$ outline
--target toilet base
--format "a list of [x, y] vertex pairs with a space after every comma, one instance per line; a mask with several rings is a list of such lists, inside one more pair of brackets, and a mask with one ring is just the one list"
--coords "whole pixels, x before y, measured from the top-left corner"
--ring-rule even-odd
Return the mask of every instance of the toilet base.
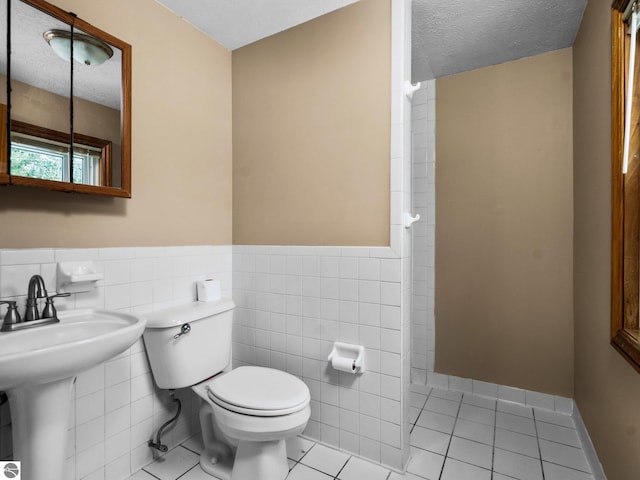
[[222, 480], [231, 480], [232, 477], [233, 457], [228, 457], [216, 458], [214, 463], [212, 463], [212, 458], [205, 452], [203, 452], [200, 457], [200, 465], [203, 471], [216, 478]]
[[223, 457], [211, 454], [205, 450], [200, 456], [200, 467], [207, 473], [221, 480], [284, 480], [289, 470], [286, 452], [286, 444], [284, 440], [279, 441], [257, 442], [243, 441], [239, 442], [235, 455]]
[[255, 479], [270, 480], [284, 480], [288, 473], [288, 465], [286, 453], [286, 446], [284, 440], [275, 440], [262, 442], [240, 441], [238, 446], [232, 471], [231, 480], [251, 480]]

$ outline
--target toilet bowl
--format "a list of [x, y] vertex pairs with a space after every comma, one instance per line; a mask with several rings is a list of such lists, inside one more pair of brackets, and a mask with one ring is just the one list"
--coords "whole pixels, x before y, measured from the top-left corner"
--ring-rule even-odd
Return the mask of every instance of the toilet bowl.
[[154, 378], [159, 387], [173, 389], [189, 386], [201, 399], [200, 420], [204, 449], [199, 463], [204, 471], [222, 480], [283, 480], [288, 472], [285, 440], [303, 432], [310, 416], [310, 394], [306, 384], [291, 374], [275, 369], [253, 366], [243, 366], [223, 373], [230, 363], [232, 311], [234, 302], [224, 299], [217, 302], [189, 304], [150, 314], [147, 318], [147, 327], [143, 336]]
[[[288, 472], [285, 439], [302, 433], [310, 416], [309, 391], [306, 385], [299, 379], [282, 371], [260, 367], [243, 366], [192, 387], [204, 402], [201, 408], [201, 418], [205, 417], [206, 428], [214, 425], [209, 420], [213, 419], [225, 438], [230, 439], [236, 450], [231, 479], [285, 478]], [[215, 476], [225, 476], [228, 466], [224, 459], [220, 459], [219, 448], [214, 445], [214, 452], [202, 456], [201, 465], [204, 470]], [[213, 428], [208, 434], [213, 438], [220, 437]]]

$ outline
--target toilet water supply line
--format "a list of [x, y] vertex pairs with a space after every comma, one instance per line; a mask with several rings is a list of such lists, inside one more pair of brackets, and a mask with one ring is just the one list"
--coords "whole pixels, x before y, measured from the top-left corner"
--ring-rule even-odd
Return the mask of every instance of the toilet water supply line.
[[637, 15], [637, 3], [633, 2], [631, 14], [631, 39], [629, 61], [629, 67], [625, 113], [624, 137], [623, 156], [622, 173], [626, 174], [628, 170], [630, 142], [631, 130], [631, 111], [633, 104], [633, 97], [635, 69], [635, 64], [636, 42], [638, 26]]
[[168, 451], [168, 447], [161, 442], [161, 436], [164, 429], [177, 420], [181, 412], [181, 401], [175, 397], [175, 390], [169, 390], [169, 394], [172, 400], [177, 403], [177, 410], [174, 416], [163, 424], [159, 429], [156, 436], [156, 440], [154, 443], [153, 438], [148, 441], [148, 446], [160, 451], [164, 453]]

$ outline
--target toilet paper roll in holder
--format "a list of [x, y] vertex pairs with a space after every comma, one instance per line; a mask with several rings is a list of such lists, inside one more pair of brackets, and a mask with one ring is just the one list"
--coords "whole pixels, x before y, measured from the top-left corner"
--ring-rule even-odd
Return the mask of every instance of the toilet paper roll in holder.
[[[334, 342], [333, 348], [328, 357], [328, 360], [332, 365], [335, 368], [342, 371], [349, 371], [355, 374], [365, 372], [365, 348], [361, 345], [350, 344], [341, 342]], [[347, 370], [341, 367], [348, 364], [350, 368]]]

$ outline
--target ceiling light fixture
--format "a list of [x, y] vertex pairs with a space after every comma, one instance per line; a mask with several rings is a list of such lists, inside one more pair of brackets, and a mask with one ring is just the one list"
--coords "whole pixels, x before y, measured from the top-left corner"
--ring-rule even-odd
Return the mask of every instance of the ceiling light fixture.
[[[113, 56], [113, 50], [108, 44], [92, 36], [73, 32], [73, 56], [75, 60], [88, 66], [99, 65], [103, 63]], [[70, 61], [71, 51], [71, 32], [69, 31], [55, 29], [44, 32], [43, 37], [58, 56], [66, 61]]]

